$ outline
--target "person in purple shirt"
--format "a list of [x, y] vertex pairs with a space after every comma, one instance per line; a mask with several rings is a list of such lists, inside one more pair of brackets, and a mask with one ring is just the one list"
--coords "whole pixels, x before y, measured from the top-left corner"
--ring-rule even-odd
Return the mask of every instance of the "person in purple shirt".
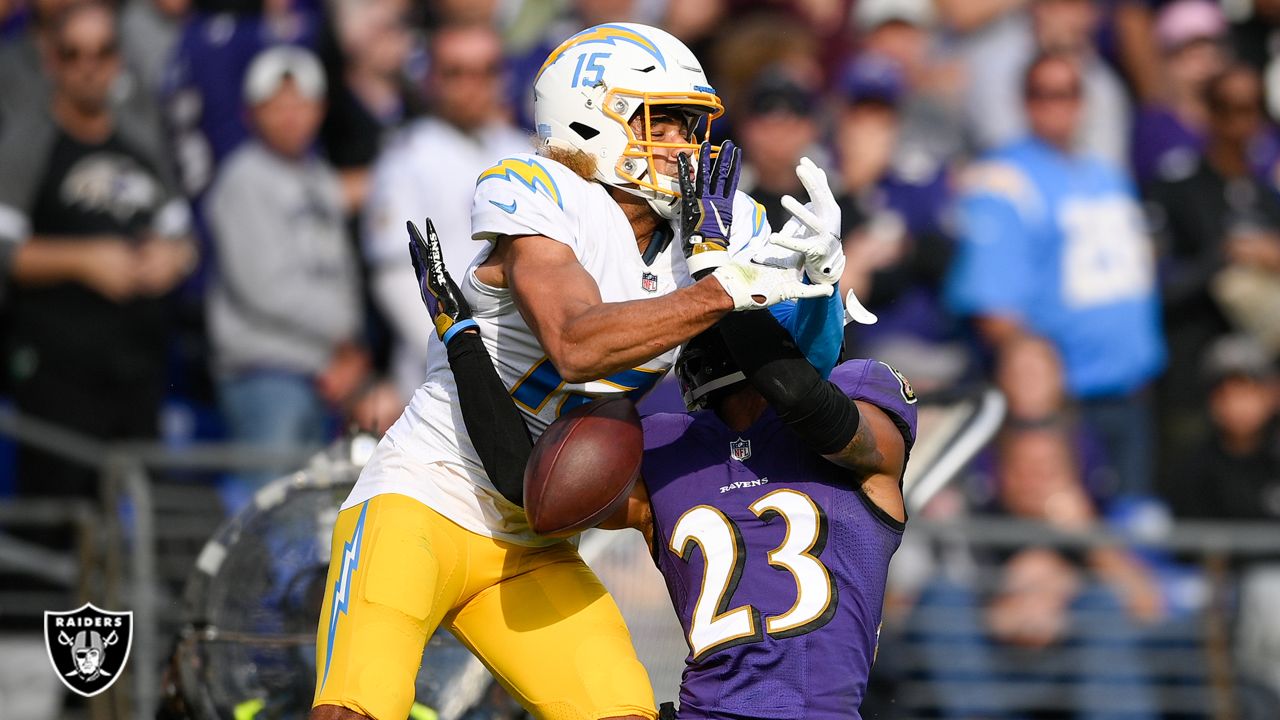
[[1132, 172], [1136, 181], [1143, 185], [1158, 179], [1184, 174], [1204, 147], [1210, 113], [1204, 92], [1208, 81], [1225, 68], [1229, 56], [1223, 42], [1229, 29], [1222, 8], [1210, 0], [1177, 0], [1161, 8], [1155, 21], [1155, 33], [1163, 55], [1168, 78], [1165, 101], [1146, 105], [1135, 115], [1131, 151]]
[[[688, 343], [675, 366], [690, 413], [657, 414], [646, 418], [642, 477], [626, 506], [600, 527], [638, 529], [646, 536], [691, 646], [680, 692], [680, 718], [857, 718], [876, 651], [889, 561], [899, 544], [907, 519], [900, 484], [916, 431], [915, 395], [906, 379], [884, 363], [859, 359], [840, 364], [825, 381], [770, 312], [733, 313]], [[451, 332], [447, 346], [465, 422], [486, 428], [472, 435], [486, 470], [503, 492], [520, 477], [532, 443], [475, 330]], [[427, 239], [416, 236], [410, 247], [424, 299], [433, 317], [448, 316], [438, 327], [463, 327], [471, 311], [445, 271], [437, 239], [429, 221]]]

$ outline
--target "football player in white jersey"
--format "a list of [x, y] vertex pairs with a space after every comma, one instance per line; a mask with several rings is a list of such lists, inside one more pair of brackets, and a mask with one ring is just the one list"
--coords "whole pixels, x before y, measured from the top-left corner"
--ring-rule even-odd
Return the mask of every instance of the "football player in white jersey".
[[[770, 232], [759, 205], [736, 191], [737, 152], [727, 142], [715, 161], [704, 138], [722, 107], [691, 51], [660, 29], [634, 24], [605, 24], [579, 32], [551, 53], [533, 84], [540, 153], [508, 157], [479, 175], [472, 210], [472, 236], [489, 244], [462, 279], [462, 293], [475, 312], [473, 318], [439, 330], [444, 339], [474, 324], [533, 438], [568, 408], [608, 394], [643, 395], [671, 367], [677, 346], [731, 311], [758, 308], [793, 299], [831, 295], [834, 282], [750, 262], [751, 253], [769, 250]], [[494, 487], [477, 455], [476, 445], [502, 438], [466, 436], [459, 409], [457, 387], [442, 344], [432, 342], [427, 379], [376, 450], [338, 516], [317, 645], [317, 688], [311, 720], [405, 718], [413, 699], [414, 681], [425, 642], [441, 622], [474, 652], [536, 718], [654, 718], [653, 693], [616, 606], [571, 544], [532, 534], [520, 505], [520, 488]], [[722, 180], [699, 193], [704, 211], [671, 227], [678, 210], [677, 155], [695, 155], [706, 176]], [[838, 237], [824, 251], [842, 261]]]

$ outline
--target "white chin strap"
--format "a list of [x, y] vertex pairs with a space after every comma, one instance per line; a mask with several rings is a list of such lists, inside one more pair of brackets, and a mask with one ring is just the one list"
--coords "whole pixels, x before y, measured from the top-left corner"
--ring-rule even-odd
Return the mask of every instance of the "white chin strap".
[[733, 384], [746, 381], [745, 374], [741, 371], [736, 371], [725, 376], [711, 381], [687, 392], [683, 393], [682, 397], [688, 410], [693, 410], [705, 407], [705, 399], [710, 393]]
[[658, 215], [667, 220], [675, 220], [679, 215], [679, 197], [674, 193], [678, 182], [676, 178], [665, 175], [657, 175], [657, 183], [669, 191], [671, 195], [658, 195], [655, 191], [630, 184], [612, 184], [604, 178], [599, 178], [599, 172], [596, 176], [603, 182], [629, 194], [645, 199], [651, 207]]
[[655, 198], [651, 197], [647, 199], [649, 204], [654, 211], [663, 218], [667, 220], [673, 220], [677, 218], [679, 214], [679, 198], [674, 197], [666, 198]]
[[679, 216], [678, 178], [669, 175], [657, 174], [655, 182], [669, 193], [665, 195], [656, 195], [649, 200], [649, 204], [659, 215], [668, 220], [673, 220]]

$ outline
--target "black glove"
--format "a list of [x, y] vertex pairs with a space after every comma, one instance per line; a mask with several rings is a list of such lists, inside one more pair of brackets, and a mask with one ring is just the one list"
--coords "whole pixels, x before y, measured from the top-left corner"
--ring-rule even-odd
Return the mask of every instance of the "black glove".
[[[519, 506], [523, 506], [523, 475], [533, 444], [525, 422], [496, 371], [468, 304], [446, 270], [438, 237], [430, 218], [425, 221], [427, 232], [425, 240], [412, 221], [407, 223], [410, 239], [409, 249], [424, 304], [432, 314], [437, 333], [445, 345], [457, 392], [457, 403], [468, 435], [491, 482], [508, 501]], [[460, 332], [471, 327], [472, 332]]]
[[410, 237], [409, 248], [414, 270], [418, 280], [422, 300], [431, 314], [438, 337], [447, 345], [461, 330], [477, 327], [472, 317], [472, 310], [446, 269], [439, 239], [431, 219], [426, 218], [427, 235], [425, 239], [412, 220], [406, 223]]

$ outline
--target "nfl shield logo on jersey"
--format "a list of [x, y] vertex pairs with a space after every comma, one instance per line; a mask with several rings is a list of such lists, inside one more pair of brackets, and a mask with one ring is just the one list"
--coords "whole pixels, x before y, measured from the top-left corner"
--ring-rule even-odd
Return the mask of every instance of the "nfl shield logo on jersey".
[[750, 458], [752, 453], [750, 440], [738, 439], [730, 442], [730, 457], [735, 460], [740, 461], [744, 461]]
[[651, 293], [657, 292], [658, 287], [658, 278], [656, 274], [648, 272], [643, 272], [642, 277], [641, 286], [644, 291]]
[[46, 646], [52, 666], [61, 680], [71, 690], [87, 698], [106, 691], [118, 678], [127, 661], [131, 646], [133, 613], [105, 611], [87, 603], [76, 610], [63, 612], [46, 611], [44, 625]]

